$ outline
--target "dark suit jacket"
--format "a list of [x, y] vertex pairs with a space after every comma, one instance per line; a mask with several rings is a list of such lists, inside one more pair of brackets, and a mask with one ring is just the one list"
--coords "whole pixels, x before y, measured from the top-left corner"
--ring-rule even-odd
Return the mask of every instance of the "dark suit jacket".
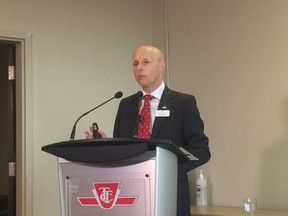
[[[158, 110], [163, 110], [165, 109], [170, 110], [170, 117], [155, 117], [152, 133], [150, 139], [164, 139], [173, 141], [177, 146], [185, 148], [187, 150], [199, 159], [198, 161], [194, 161], [187, 163], [178, 165], [178, 215], [181, 216], [188, 215], [188, 211], [185, 213], [179, 213], [179, 209], [180, 201], [183, 202], [186, 200], [186, 207], [182, 206], [181, 208], [189, 208], [190, 203], [189, 198], [189, 192], [187, 178], [187, 172], [207, 162], [210, 158], [210, 153], [208, 145], [208, 138], [204, 133], [204, 125], [199, 113], [196, 102], [195, 97], [191, 95], [181, 93], [171, 90], [166, 86], [159, 103]], [[113, 136], [116, 138], [126, 138], [133, 137], [137, 132], [137, 122], [139, 110], [139, 99], [136, 93], [132, 96], [122, 99], [119, 106], [115, 122]]]

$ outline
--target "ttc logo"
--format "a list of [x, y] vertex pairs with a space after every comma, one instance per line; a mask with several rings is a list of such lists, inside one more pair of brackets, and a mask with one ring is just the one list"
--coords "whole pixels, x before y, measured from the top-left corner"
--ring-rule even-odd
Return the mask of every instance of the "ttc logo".
[[93, 183], [94, 189], [92, 189], [92, 194], [93, 192], [94, 197], [77, 197], [78, 200], [81, 205], [85, 207], [88, 206], [100, 206], [102, 209], [107, 210], [111, 209], [115, 206], [133, 206], [135, 203], [138, 197], [119, 197], [121, 190], [122, 189], [118, 188], [120, 183], [118, 182], [95, 182], [97, 183]]

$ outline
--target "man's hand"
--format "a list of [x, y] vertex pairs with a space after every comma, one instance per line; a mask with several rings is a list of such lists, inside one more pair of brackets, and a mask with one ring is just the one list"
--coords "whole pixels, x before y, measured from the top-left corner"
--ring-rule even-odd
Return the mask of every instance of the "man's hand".
[[[91, 126], [89, 126], [89, 130], [91, 131], [85, 130], [84, 132], [85, 138], [87, 139], [91, 139], [95, 138], [93, 136], [93, 127]], [[107, 138], [107, 136], [104, 131], [100, 130], [98, 130], [99, 135], [100, 133], [101, 138]]]

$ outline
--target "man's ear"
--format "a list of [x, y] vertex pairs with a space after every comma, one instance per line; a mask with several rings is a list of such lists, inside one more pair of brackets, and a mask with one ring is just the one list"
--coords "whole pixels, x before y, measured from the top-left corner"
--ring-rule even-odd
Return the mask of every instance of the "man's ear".
[[163, 73], [165, 71], [166, 67], [166, 62], [162, 61], [160, 65], [161, 73]]

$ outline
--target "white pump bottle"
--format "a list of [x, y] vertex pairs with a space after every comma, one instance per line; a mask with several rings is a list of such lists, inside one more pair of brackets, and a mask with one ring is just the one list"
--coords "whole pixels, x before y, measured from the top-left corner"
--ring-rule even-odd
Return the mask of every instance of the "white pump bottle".
[[200, 175], [198, 179], [197, 178], [196, 187], [197, 204], [199, 206], [206, 206], [207, 204], [207, 183], [206, 179], [204, 179], [202, 170], [200, 170]]

